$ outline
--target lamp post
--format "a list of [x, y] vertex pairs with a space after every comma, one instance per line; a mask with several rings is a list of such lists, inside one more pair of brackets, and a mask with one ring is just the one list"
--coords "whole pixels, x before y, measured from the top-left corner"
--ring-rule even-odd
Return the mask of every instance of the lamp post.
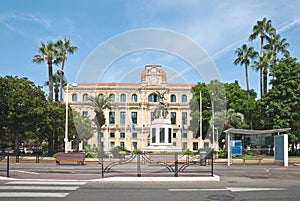
[[67, 83], [66, 88], [65, 98], [66, 102], [66, 108], [65, 112], [66, 116], [65, 127], [65, 136], [64, 140], [65, 146], [65, 153], [69, 152], [68, 151], [68, 96], [69, 96], [68, 92], [68, 88], [70, 83]]
[[213, 134], [212, 139], [213, 143], [213, 147], [215, 150], [215, 134], [214, 119], [214, 101], [212, 101], [212, 136]]
[[109, 129], [110, 131], [109, 126], [108, 124], [105, 124], [106, 130], [106, 146], [104, 148], [106, 147], [108, 153], [109, 149]]
[[200, 113], [199, 121], [200, 125], [200, 129], [199, 133], [200, 131], [199, 136], [200, 136], [199, 139], [200, 137], [199, 141], [200, 145], [199, 144], [200, 149], [203, 148], [203, 141], [202, 139], [203, 135], [202, 131], [203, 133], [202, 126], [203, 126], [202, 123], [202, 94], [201, 89], [199, 93], [200, 97], [200, 103], [199, 107]]
[[217, 133], [216, 138], [216, 143], [217, 141], [216, 148], [216, 156], [218, 159], [219, 145], [219, 134], [218, 127], [214, 129], [216, 129], [216, 135]]
[[68, 110], [69, 94], [69, 84], [72, 84], [73, 87], [75, 87], [78, 85], [75, 83], [67, 83], [66, 88], [66, 93], [64, 94], [66, 102], [66, 108], [65, 115], [66, 113], [65, 129], [65, 136], [64, 140], [65, 144], [65, 153], [69, 152], [68, 151]]

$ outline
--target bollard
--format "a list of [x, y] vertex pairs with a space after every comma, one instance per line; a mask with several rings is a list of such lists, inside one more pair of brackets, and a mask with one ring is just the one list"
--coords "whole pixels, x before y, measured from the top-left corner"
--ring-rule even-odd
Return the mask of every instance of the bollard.
[[102, 153], [101, 160], [101, 175], [103, 179], [104, 177], [104, 166], [103, 161], [104, 163], [103, 159], [103, 155]]
[[178, 152], [176, 152], [175, 155], [175, 172], [174, 176], [177, 177], [178, 177]]
[[19, 149], [16, 151], [16, 163], [19, 163], [20, 152]]
[[206, 162], [207, 158], [206, 153], [207, 155], [206, 151], [200, 151], [199, 155], [200, 155], [199, 159], [200, 157], [200, 166], [206, 166]]
[[37, 150], [36, 153], [36, 163], [39, 163], [39, 150]]
[[141, 171], [140, 158], [140, 154], [137, 154], [137, 177], [141, 177]]

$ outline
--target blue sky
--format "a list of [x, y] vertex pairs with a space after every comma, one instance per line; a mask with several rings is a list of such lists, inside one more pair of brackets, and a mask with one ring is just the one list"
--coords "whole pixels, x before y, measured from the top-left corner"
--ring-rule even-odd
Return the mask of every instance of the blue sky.
[[[40, 45], [40, 41], [56, 40], [68, 37], [79, 49], [74, 55], [70, 55], [66, 64], [65, 74], [69, 82], [75, 82], [84, 62], [88, 59], [90, 54], [100, 45], [120, 34], [135, 30], [152, 28], [173, 31], [190, 39], [205, 51], [215, 65], [223, 82], [232, 82], [237, 79], [241, 86], [245, 89], [245, 77], [244, 68], [233, 64], [235, 57], [234, 51], [244, 43], [255, 47], [258, 52], [259, 40], [249, 43], [248, 38], [256, 21], [266, 17], [272, 20], [273, 25], [283, 38], [284, 36], [290, 44], [289, 50], [292, 56], [299, 58], [300, 54], [299, 44], [300, 40], [300, 1], [260, 0], [239, 1], [235, 0], [220, 1], [216, 0], [203, 1], [189, 0], [115, 0], [53, 0], [49, 1], [31, 0], [24, 1], [20, 0], [2, 0], [0, 10], [0, 76], [10, 75], [22, 77], [27, 77], [38, 85], [42, 85], [48, 79], [47, 64], [36, 64], [31, 62], [33, 55], [37, 54], [37, 50]], [[201, 75], [197, 74], [189, 64], [177, 55], [155, 50], [144, 50], [133, 52], [116, 59], [109, 67], [101, 81], [115, 82], [127, 80], [132, 81], [140, 81], [140, 70], [147, 64], [159, 64], [175, 74], [179, 74], [181, 78], [169, 74], [169, 82], [184, 81], [190, 83], [196, 83], [202, 80]], [[258, 72], [250, 69], [250, 87], [258, 92], [259, 80]], [[128, 76], [132, 73], [139, 76]]]

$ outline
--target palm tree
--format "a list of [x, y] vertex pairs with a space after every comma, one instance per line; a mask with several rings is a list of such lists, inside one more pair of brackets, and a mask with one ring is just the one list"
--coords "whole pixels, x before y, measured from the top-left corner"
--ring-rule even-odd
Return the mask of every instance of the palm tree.
[[73, 118], [76, 130], [75, 139], [76, 148], [76, 152], [80, 151], [79, 150], [79, 145], [81, 140], [82, 141], [84, 142], [83, 145], [85, 145], [87, 141], [88, 140], [92, 137], [95, 130], [93, 126], [92, 125], [93, 122], [91, 121], [89, 117], [81, 115], [80, 113], [74, 112], [73, 114]]
[[[60, 89], [59, 91], [60, 81], [60, 75], [57, 73], [53, 75], [53, 79], [54, 93], [55, 101], [59, 101], [59, 93]], [[67, 82], [65, 78], [65, 76], [63, 76], [63, 78], [62, 82], [63, 86], [66, 86]], [[49, 86], [49, 81], [46, 81], [45, 84], [45, 86]]]
[[[233, 127], [236, 128], [242, 128], [244, 123], [244, 114], [235, 111], [234, 109], [230, 108], [227, 110], [220, 111], [215, 113], [214, 118], [213, 120], [213, 117], [210, 121], [210, 125], [212, 125], [212, 121], [213, 122], [218, 125], [223, 125], [223, 129], [226, 130]], [[218, 146], [222, 145], [222, 139], [226, 138], [225, 137], [225, 133], [223, 132], [217, 133], [219, 134], [217, 135], [221, 135], [217, 137], [218, 141]], [[219, 129], [217, 129], [218, 131], [219, 132]], [[213, 127], [212, 129], [214, 129]]]
[[103, 149], [101, 141], [101, 128], [105, 123], [106, 120], [103, 111], [105, 109], [111, 109], [111, 101], [109, 97], [101, 96], [99, 96], [95, 97], [88, 97], [89, 105], [93, 107], [96, 114], [94, 118], [94, 121], [97, 126], [98, 136], [98, 148], [99, 160], [101, 155], [102, 173], [102, 178], [103, 176], [103, 158], [102, 149]]
[[234, 109], [230, 108], [226, 111], [225, 120], [225, 124], [224, 126], [228, 128], [233, 128], [231, 127], [239, 128], [243, 125], [245, 117], [243, 116], [245, 115], [239, 112], [236, 112]]
[[32, 62], [37, 63], [39, 63], [47, 61], [48, 68], [49, 84], [49, 98], [48, 96], [49, 101], [52, 101], [53, 99], [53, 69], [52, 65], [55, 64], [57, 64], [56, 65], [60, 63], [60, 59], [58, 57], [58, 52], [56, 48], [55, 49], [55, 44], [52, 42], [50, 41], [46, 43], [45, 42], [41, 42], [41, 47], [39, 47], [38, 52], [41, 54], [37, 54], [33, 56]]
[[259, 71], [260, 79], [260, 93], [262, 96], [263, 92], [263, 88], [262, 85], [263, 87], [262, 82], [263, 81], [262, 78], [263, 80], [262, 75], [262, 68], [260, 62], [260, 58], [259, 61], [254, 61], [252, 66], [250, 67], [252, 68], [258, 71]]
[[74, 54], [74, 53], [78, 48], [75, 46], [71, 46], [71, 41], [65, 37], [64, 40], [58, 40], [55, 44], [56, 48], [58, 49], [59, 55], [60, 58], [62, 63], [61, 68], [61, 70], [58, 70], [58, 74], [60, 75], [60, 101], [62, 101], [62, 96], [63, 78], [64, 72], [65, 62], [67, 59], [67, 54]]
[[241, 66], [244, 65], [245, 65], [246, 83], [248, 98], [249, 101], [250, 97], [249, 85], [248, 72], [248, 67], [250, 63], [250, 60], [248, 59], [253, 59], [258, 56], [258, 52], [254, 51], [253, 47], [247, 47], [247, 44], [243, 44], [241, 48], [238, 48], [235, 52], [235, 53], [237, 56], [238, 57], [234, 60], [234, 64], [236, 65], [240, 64]]
[[263, 54], [264, 55], [259, 57], [259, 63], [258, 61], [254, 61], [254, 65], [250, 66], [253, 68], [260, 71], [260, 86], [261, 94], [266, 94], [267, 92], [267, 78], [268, 74], [267, 70], [269, 66], [271, 58], [271, 52], [267, 52]]
[[[270, 20], [266, 20], [268, 19], [264, 17], [261, 21], [258, 20], [256, 25], [253, 26], [253, 33], [249, 36], [249, 40], [251, 41], [255, 40], [259, 35], [260, 37], [260, 57], [263, 57], [264, 52], [263, 50], [264, 44], [264, 40], [268, 38], [269, 38], [269, 34], [276, 32], [274, 27], [272, 25], [272, 21]], [[263, 91], [261, 87], [261, 96], [264, 95], [267, 90], [267, 84], [265, 80], [264, 81], [264, 85], [263, 87], [265, 88]], [[268, 71], [268, 66], [265, 66], [263, 71], [264, 77], [265, 78], [267, 77]]]
[[92, 96], [88, 98], [89, 104], [91, 106], [94, 108], [94, 112], [96, 113], [95, 120], [94, 120], [96, 124], [98, 124], [100, 128], [105, 124], [105, 118], [103, 112], [104, 109], [111, 109], [111, 101], [109, 97], [101, 96], [99, 96], [93, 97]]
[[276, 62], [277, 58], [277, 53], [280, 53], [285, 54], [290, 52], [285, 48], [287, 48], [289, 47], [289, 43], [287, 43], [287, 39], [285, 38], [281, 39], [280, 36], [280, 34], [276, 34], [276, 32], [272, 32], [274, 33], [271, 33], [271, 37], [267, 38], [268, 44], [267, 43], [264, 47], [264, 49], [268, 50], [272, 52], [272, 57], [273, 65]]

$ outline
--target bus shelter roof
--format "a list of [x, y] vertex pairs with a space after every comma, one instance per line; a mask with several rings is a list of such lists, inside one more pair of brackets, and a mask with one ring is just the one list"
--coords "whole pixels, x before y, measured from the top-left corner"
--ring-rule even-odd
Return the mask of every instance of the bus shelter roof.
[[289, 131], [291, 128], [274, 129], [266, 130], [255, 130], [239, 129], [231, 128], [224, 131], [227, 134], [256, 134], [263, 134], [278, 133], [278, 134], [281, 133]]

